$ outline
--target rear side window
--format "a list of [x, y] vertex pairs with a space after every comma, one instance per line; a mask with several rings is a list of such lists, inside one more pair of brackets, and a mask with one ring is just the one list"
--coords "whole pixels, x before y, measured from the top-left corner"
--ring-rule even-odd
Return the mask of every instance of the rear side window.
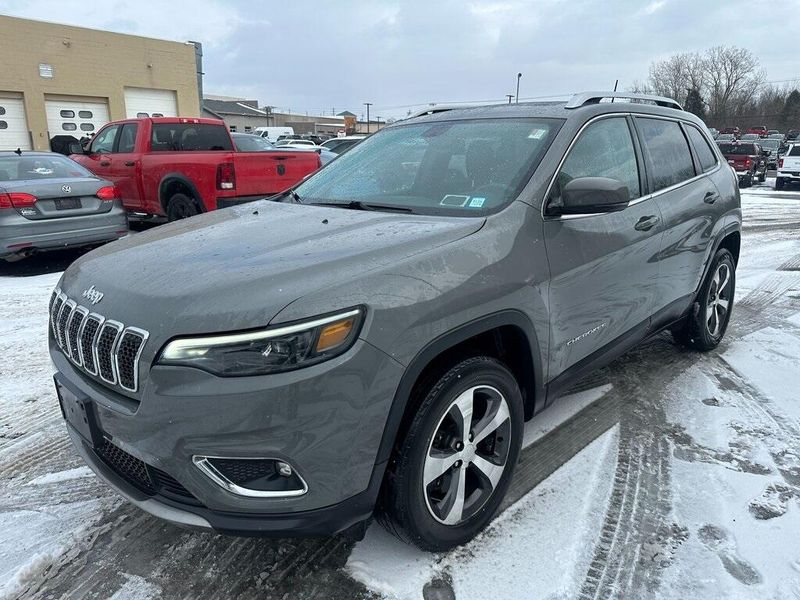
[[639, 172], [631, 132], [625, 117], [614, 117], [602, 119], [589, 125], [574, 144], [561, 169], [550, 197], [557, 201], [560, 197], [563, 186], [573, 179], [581, 177], [604, 177], [619, 180], [628, 187], [630, 198], [634, 199], [640, 196]]
[[136, 137], [138, 129], [138, 124], [134, 123], [127, 123], [122, 126], [120, 135], [120, 139], [117, 152], [122, 153], [129, 153], [134, 151]]
[[790, 156], [800, 156], [800, 145], [795, 145], [790, 148], [790, 149], [787, 155]]
[[641, 134], [645, 153], [648, 158], [648, 169], [652, 179], [653, 192], [678, 184], [695, 176], [694, 168], [689, 146], [678, 122], [658, 119], [636, 118], [637, 126]]
[[233, 149], [227, 130], [224, 126], [218, 125], [191, 123], [158, 123], [153, 125], [151, 143], [151, 151], [229, 151]]
[[715, 167], [717, 163], [716, 157], [713, 151], [709, 145], [704, 135], [694, 126], [687, 125], [686, 130], [689, 138], [698, 156], [702, 170], [706, 172]]

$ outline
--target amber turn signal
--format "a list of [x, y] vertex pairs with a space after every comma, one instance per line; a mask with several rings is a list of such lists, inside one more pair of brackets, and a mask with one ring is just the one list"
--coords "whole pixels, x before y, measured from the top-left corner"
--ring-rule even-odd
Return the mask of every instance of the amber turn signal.
[[335, 348], [347, 340], [355, 324], [355, 318], [350, 318], [327, 325], [321, 329], [316, 347], [316, 352], [321, 353]]

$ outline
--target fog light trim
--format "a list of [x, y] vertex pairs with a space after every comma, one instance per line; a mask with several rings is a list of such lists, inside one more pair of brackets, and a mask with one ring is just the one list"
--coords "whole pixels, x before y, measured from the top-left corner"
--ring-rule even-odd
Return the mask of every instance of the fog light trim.
[[[308, 486], [300, 474], [285, 460], [272, 457], [232, 457], [196, 455], [191, 458], [196, 467], [219, 486], [236, 495], [245, 497], [258, 498], [285, 498], [302, 496], [308, 492]], [[211, 459], [228, 460], [248, 460], [273, 461], [277, 463], [284, 463], [290, 467], [293, 475], [302, 483], [302, 488], [278, 491], [258, 490], [240, 486], [233, 482], [215, 467]]]

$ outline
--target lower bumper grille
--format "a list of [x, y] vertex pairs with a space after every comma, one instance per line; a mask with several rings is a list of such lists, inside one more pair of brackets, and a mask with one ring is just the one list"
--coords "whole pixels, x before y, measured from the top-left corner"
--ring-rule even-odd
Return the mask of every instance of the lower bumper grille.
[[97, 456], [118, 475], [135, 487], [146, 494], [151, 495], [159, 494], [176, 501], [199, 506], [203, 504], [175, 479], [163, 471], [151, 466], [104, 439], [102, 444], [94, 450]]

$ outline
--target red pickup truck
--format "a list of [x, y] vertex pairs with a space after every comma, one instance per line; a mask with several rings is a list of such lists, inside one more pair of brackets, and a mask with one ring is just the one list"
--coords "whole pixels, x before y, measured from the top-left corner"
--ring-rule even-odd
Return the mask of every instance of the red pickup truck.
[[277, 151], [246, 153], [236, 153], [228, 130], [223, 121], [215, 119], [177, 118], [164, 117], [134, 119], [112, 122], [103, 127], [80, 154], [70, 156], [99, 177], [113, 182], [127, 211], [138, 217], [166, 217], [172, 221], [211, 210], [258, 199], [284, 191], [321, 166], [319, 155], [312, 152]]

